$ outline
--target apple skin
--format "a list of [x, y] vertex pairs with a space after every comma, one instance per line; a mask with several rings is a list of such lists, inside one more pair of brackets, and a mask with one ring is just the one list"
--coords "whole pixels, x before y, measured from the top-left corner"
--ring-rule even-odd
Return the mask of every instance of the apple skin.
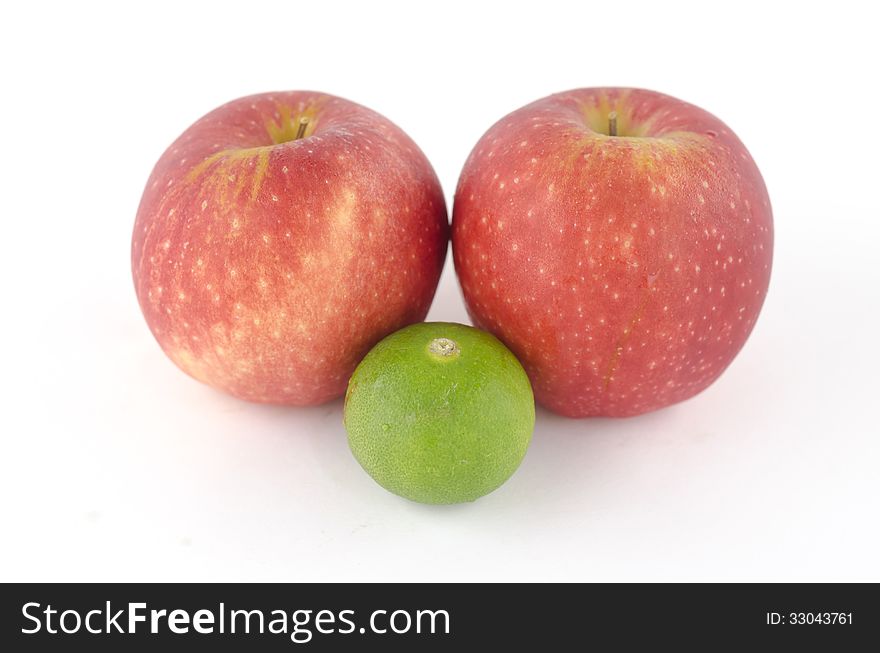
[[[497, 122], [478, 142], [463, 168], [455, 196], [452, 232], [454, 263], [473, 324], [492, 332], [519, 357], [531, 379], [538, 402], [565, 416], [633, 416], [680, 402], [704, 390], [728, 367], [751, 333], [766, 295], [771, 269], [773, 233], [771, 205], [761, 175], [745, 147], [724, 123], [700, 108], [662, 94], [639, 89], [587, 88], [556, 94], [527, 105]], [[609, 136], [609, 113], [617, 112], [617, 136]]]
[[310, 406], [341, 396], [354, 367], [375, 343], [397, 329], [424, 319], [433, 298], [445, 258], [449, 232], [447, 212], [440, 184], [426, 157], [409, 137], [383, 116], [347, 100], [316, 92], [279, 92], [242, 98], [221, 106], [194, 123], [163, 154], [151, 174], [138, 210], [132, 241], [132, 271], [138, 300], [150, 329], [166, 354], [186, 373], [211, 386], [249, 401]]

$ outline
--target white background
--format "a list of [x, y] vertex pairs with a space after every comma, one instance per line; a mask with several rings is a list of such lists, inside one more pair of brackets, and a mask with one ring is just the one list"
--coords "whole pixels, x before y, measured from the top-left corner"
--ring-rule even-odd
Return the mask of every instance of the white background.
[[[0, 28], [2, 147], [0, 162], [2, 452], [0, 458], [0, 580], [880, 580], [880, 429], [878, 425], [878, 237], [880, 233], [880, 95], [874, 66], [880, 55], [868, 4], [660, 2], [453, 2], [269, 3], [231, 2], [7, 4]], [[140, 315], [130, 279], [129, 244], [136, 207], [151, 167], [167, 145], [198, 116], [234, 97], [269, 90], [316, 89], [354, 99], [392, 118], [418, 142], [436, 167], [450, 201], [459, 170], [475, 141], [499, 117], [536, 98], [574, 86], [638, 85], [678, 96], [716, 113], [738, 133], [762, 169], [775, 209], [777, 248], [769, 298], [751, 339], [725, 375], [701, 396], [673, 408], [630, 420], [566, 420], [539, 409], [533, 444], [520, 470], [501, 489], [471, 505], [432, 507], [409, 503], [382, 490], [361, 470], [347, 449], [339, 401], [310, 410], [244, 404], [200, 385], [176, 369], [161, 353]], [[452, 268], [448, 263], [429, 319], [467, 321]]]

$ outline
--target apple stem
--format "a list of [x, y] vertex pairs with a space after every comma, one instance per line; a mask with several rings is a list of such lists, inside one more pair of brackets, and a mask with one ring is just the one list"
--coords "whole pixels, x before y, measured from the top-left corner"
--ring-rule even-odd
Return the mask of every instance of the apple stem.
[[304, 135], [310, 120], [308, 117], [304, 116], [299, 119], [298, 127], [295, 138], [295, 139], [300, 140]]
[[609, 136], [617, 136], [617, 115], [616, 111], [611, 111], [608, 115]]

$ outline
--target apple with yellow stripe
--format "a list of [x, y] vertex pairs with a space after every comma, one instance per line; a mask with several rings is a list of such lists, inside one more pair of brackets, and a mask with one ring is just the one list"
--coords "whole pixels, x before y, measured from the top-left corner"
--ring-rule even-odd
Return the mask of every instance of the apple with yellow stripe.
[[519, 357], [531, 379], [537, 401], [566, 416], [630, 416], [685, 400], [709, 386], [730, 364], [753, 329], [769, 284], [773, 242], [772, 214], [765, 184], [746, 148], [725, 124], [702, 109], [663, 94], [637, 89], [597, 88], [565, 92], [531, 103], [500, 120], [478, 141], [461, 174], [453, 210], [453, 252], [457, 272], [473, 323], [495, 334]]
[[352, 371], [367, 351], [384, 336], [425, 318], [443, 266], [448, 239], [448, 218], [440, 184], [426, 157], [404, 132], [381, 115], [350, 101], [316, 92], [278, 92], [242, 98], [219, 107], [193, 124], [165, 151], [150, 176], [137, 213], [132, 242], [132, 269], [138, 300], [151, 331], [167, 355], [186, 373], [216, 388], [250, 401], [297, 405], [317, 404], [342, 395]]

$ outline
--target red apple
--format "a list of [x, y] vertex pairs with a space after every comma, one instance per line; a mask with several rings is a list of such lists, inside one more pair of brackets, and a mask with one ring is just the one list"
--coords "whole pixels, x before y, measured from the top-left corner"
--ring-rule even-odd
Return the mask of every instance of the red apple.
[[770, 275], [773, 237], [771, 208], [763, 179], [745, 147], [724, 123], [702, 109], [662, 94], [633, 88], [571, 90], [536, 101], [503, 118], [482, 137], [465, 164], [456, 193], [453, 214], [453, 255], [459, 279], [473, 323], [497, 335], [520, 358], [532, 380], [537, 400], [550, 409], [567, 416], [630, 416], [657, 409], [691, 397], [709, 386], [729, 365], [750, 334], [764, 300]]
[[132, 244], [132, 268], [136, 292], [147, 323], [164, 351], [180, 368], [197, 379], [233, 395], [253, 401], [301, 405], [316, 404], [342, 395], [351, 372], [366, 352], [385, 335], [426, 317], [443, 265], [448, 239], [447, 212], [438, 179], [423, 153], [399, 128], [377, 113], [346, 100], [316, 92], [283, 92], [247, 97], [225, 104], [197, 121], [168, 148], [154, 168], [138, 209]]

